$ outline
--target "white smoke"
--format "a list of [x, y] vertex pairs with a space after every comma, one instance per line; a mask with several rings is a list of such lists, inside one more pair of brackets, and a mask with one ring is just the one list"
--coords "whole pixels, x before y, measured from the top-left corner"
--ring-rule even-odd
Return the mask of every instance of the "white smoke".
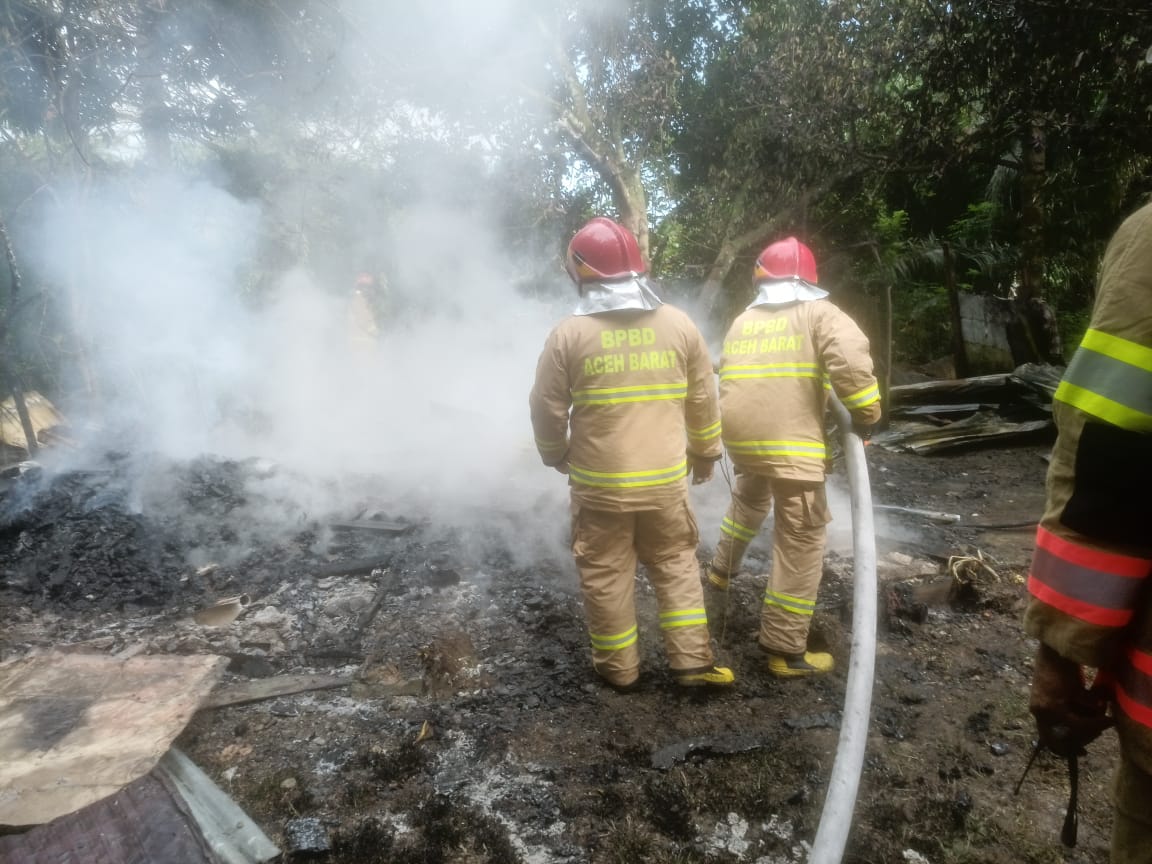
[[[94, 429], [93, 447], [117, 446], [158, 459], [188, 459], [205, 454], [234, 459], [265, 458], [280, 463], [299, 488], [286, 490], [315, 514], [338, 513], [357, 502], [343, 497], [375, 477], [375, 499], [448, 524], [501, 523], [496, 514], [517, 517], [515, 550], [562, 557], [564, 478], [539, 464], [526, 410], [536, 359], [557, 312], [516, 292], [513, 279], [523, 270], [510, 267], [487, 215], [428, 204], [392, 215], [379, 240], [391, 253], [392, 318], [377, 320], [378, 333], [366, 332], [355, 312], [351, 285], [323, 285], [301, 268], [288, 269], [268, 297], [246, 298], [245, 273], [250, 271], [264, 217], [260, 210], [202, 182], [152, 178], [145, 186], [96, 189], [49, 213], [41, 237], [79, 240], [67, 248], [54, 242], [45, 246], [37, 268], [71, 300], [72, 324], [84, 347], [76, 372], [84, 371], [82, 397], [65, 406], [78, 427]], [[71, 454], [78, 462], [99, 454]]]

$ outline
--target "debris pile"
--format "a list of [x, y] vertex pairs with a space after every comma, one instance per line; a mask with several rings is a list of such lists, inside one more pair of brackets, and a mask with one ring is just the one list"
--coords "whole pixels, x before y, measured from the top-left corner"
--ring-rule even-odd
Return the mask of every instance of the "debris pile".
[[951, 379], [895, 386], [890, 389], [890, 418], [901, 422], [874, 437], [872, 443], [894, 450], [904, 450], [924, 455], [960, 447], [1017, 441], [1038, 435], [1051, 428], [1051, 402], [1064, 369], [1043, 364], [1024, 364], [1012, 372], [961, 379]]
[[[598, 864], [616, 860], [803, 861], [817, 824], [840, 722], [844, 674], [783, 684], [764, 673], [756, 638], [766, 576], [762, 569], [737, 574], [728, 596], [709, 600], [720, 654], [738, 673], [737, 689], [718, 695], [679, 692], [664, 665], [655, 595], [644, 577], [636, 581], [643, 677], [639, 692], [623, 696], [600, 686], [590, 671], [586, 628], [571, 560], [539, 557], [522, 567], [523, 554], [479, 530], [433, 525], [426, 515], [387, 500], [379, 487], [329, 512], [292, 503], [275, 465], [207, 459], [142, 469], [134, 460], [113, 457], [99, 471], [50, 474], [29, 469], [0, 492], [0, 660], [13, 663], [51, 649], [126, 662], [132, 658], [224, 658], [219, 680], [173, 743], [282, 850], [283, 858], [343, 864], [441, 862]], [[989, 848], [1001, 848], [1020, 833], [1010, 792], [1029, 738], [1026, 713], [1027, 647], [1019, 637], [1020, 568], [1029, 538], [1017, 539], [1018, 554], [982, 557], [957, 542], [963, 524], [933, 522], [935, 552], [896, 553], [881, 544], [888, 627], [882, 628], [874, 707], [875, 723], [849, 855], [862, 860], [896, 860], [913, 847], [935, 862], [942, 847], [971, 842], [969, 819], [978, 820]], [[985, 487], [1031, 483], [1035, 450], [1009, 463], [957, 453], [947, 475], [959, 499], [943, 499], [936, 461], [884, 450], [870, 454], [879, 487], [921, 513], [946, 513]], [[830, 555], [813, 625], [813, 640], [848, 665], [852, 560]], [[493, 499], [492, 518], [515, 523], [513, 502]], [[1043, 825], [1028, 829], [1028, 842], [1043, 843]], [[957, 800], [974, 802], [957, 817]], [[1094, 849], [1090, 826], [1081, 843]], [[552, 515], [563, 532], [563, 510]]]

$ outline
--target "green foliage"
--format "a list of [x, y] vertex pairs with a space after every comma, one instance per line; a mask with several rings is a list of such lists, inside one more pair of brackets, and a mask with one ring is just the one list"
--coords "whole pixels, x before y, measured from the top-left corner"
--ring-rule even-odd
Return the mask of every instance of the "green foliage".
[[894, 360], [909, 365], [919, 365], [929, 362], [949, 353], [947, 335], [951, 329], [947, 291], [941, 286], [907, 284], [901, 286], [893, 295], [893, 316]]
[[304, 266], [341, 286], [357, 269], [386, 270], [375, 240], [393, 214], [430, 197], [449, 209], [499, 212], [494, 229], [526, 281], [542, 281], [574, 227], [595, 212], [653, 222], [650, 249], [654, 270], [678, 284], [723, 286], [714, 308], [732, 311], [746, 298], [751, 255], [772, 239], [795, 232], [817, 251], [822, 273], [848, 305], [868, 310], [891, 288], [897, 356], [921, 359], [938, 340], [946, 243], [959, 290], [1003, 295], [1019, 284], [1048, 298], [1072, 341], [1086, 314], [1103, 245], [1120, 220], [1152, 189], [1151, 15], [1142, 0], [1072, 7], [1057, 3], [893, 0], [828, 3], [823, 0], [515, 1], [479, 15], [459, 33], [440, 25], [446, 10], [435, 5], [381, 14], [372, 3], [80, 0], [0, 0], [0, 207], [8, 214], [34, 196], [50, 196], [77, 176], [109, 175], [142, 160], [189, 173], [212, 173], [240, 197], [259, 202], [269, 217], [260, 253], [244, 282], [256, 297], [287, 267]]

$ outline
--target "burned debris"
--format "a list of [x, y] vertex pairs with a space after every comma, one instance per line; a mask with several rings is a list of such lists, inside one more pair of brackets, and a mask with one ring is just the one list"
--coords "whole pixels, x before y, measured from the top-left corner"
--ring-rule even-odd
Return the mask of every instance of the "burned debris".
[[951, 379], [893, 386], [890, 390], [890, 420], [897, 421], [887, 430], [874, 436], [873, 443], [879, 446], [926, 455], [956, 448], [1034, 440], [1051, 428], [1051, 402], [1063, 370], [1052, 365], [1025, 364], [1011, 372], [960, 379]]
[[[761, 572], [737, 578], [718, 650], [744, 672], [738, 692], [707, 700], [677, 695], [659, 659], [655, 601], [643, 580], [637, 582], [645, 674], [640, 691], [624, 697], [599, 686], [588, 672], [580, 599], [563, 556], [518, 565], [507, 547], [474, 530], [438, 528], [420, 508], [352, 494], [333, 512], [310, 512], [281, 498], [282, 469], [244, 461], [208, 460], [152, 466], [162, 478], [139, 483], [131, 460], [114, 456], [96, 471], [24, 471], [0, 499], [0, 596], [7, 622], [0, 649], [8, 664], [50, 649], [106, 658], [222, 658], [220, 677], [173, 742], [260, 830], [286, 861], [312, 860], [346, 864], [381, 861], [602, 862], [614, 860], [801, 861], [814, 828], [839, 723], [839, 678], [786, 688], [757, 673], [755, 634]], [[910, 509], [963, 515], [961, 523], [909, 517], [926, 530], [880, 549], [885, 622], [875, 716], [877, 734], [892, 747], [930, 748], [929, 757], [876, 749], [866, 772], [860, 844], [898, 858], [911, 841], [885, 824], [931, 824], [936, 833], [957, 831], [945, 802], [966, 794], [983, 807], [979, 791], [1018, 769], [989, 746], [1026, 752], [1026, 733], [1017, 715], [1000, 708], [988, 712], [988, 742], [949, 738], [935, 709], [942, 687], [981, 700], [962, 717], [985, 708], [988, 696], [969, 680], [949, 681], [938, 633], [967, 646], [1016, 628], [1011, 605], [1020, 597], [1020, 555], [996, 550], [983, 557], [997, 579], [977, 564], [949, 565], [949, 558], [970, 553], [971, 504], [928, 495], [938, 482], [929, 473], [899, 473], [927, 461], [879, 450], [871, 454], [880, 490]], [[850, 633], [851, 559], [830, 554], [813, 637], [846, 657]], [[1005, 652], [978, 654], [959, 671], [969, 677], [1023, 681], [1023, 661]], [[897, 797], [875, 791], [890, 785], [934, 790], [896, 812]], [[981, 483], [982, 460], [954, 472]], [[77, 839], [54, 823], [54, 843]]]

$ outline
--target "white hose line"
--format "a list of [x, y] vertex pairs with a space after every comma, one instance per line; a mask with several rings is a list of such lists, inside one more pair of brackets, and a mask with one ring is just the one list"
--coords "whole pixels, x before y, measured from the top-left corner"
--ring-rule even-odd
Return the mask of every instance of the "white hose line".
[[853, 432], [848, 410], [833, 396], [832, 407], [841, 434], [851, 491], [854, 561], [854, 583], [851, 651], [839, 741], [821, 818], [808, 860], [809, 864], [839, 864], [843, 855], [852, 819], [868, 736], [875, 663], [877, 620], [877, 588], [875, 535], [869, 477], [863, 443]]

